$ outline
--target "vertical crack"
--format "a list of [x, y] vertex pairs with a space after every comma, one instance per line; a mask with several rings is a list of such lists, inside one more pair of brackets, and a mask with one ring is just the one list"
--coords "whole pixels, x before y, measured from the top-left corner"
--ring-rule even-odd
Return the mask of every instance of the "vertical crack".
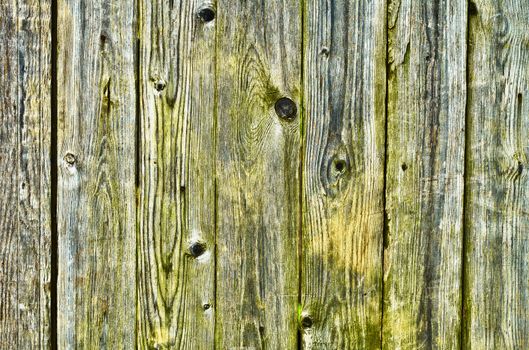
[[214, 11], [217, 16], [215, 27], [214, 50], [214, 88], [213, 111], [213, 151], [214, 155], [213, 159], [214, 183], [214, 234], [214, 252], [213, 250], [214, 258], [213, 289], [214, 306], [213, 349], [217, 349], [217, 325], [218, 315], [217, 282], [218, 253], [217, 244], [218, 222], [218, 186], [217, 177], [218, 139], [218, 90], [218, 51], [219, 29], [218, 31], [220, 15], [218, 9], [218, 4], [220, 0], [214, 1]]
[[466, 235], [467, 225], [466, 216], [468, 193], [468, 187], [467, 170], [469, 169], [470, 149], [470, 139], [469, 135], [470, 131], [469, 112], [470, 105], [469, 86], [469, 82], [471, 78], [469, 66], [470, 66], [470, 54], [471, 48], [470, 37], [471, 17], [477, 15], [476, 5], [470, 0], [468, 1], [467, 21], [466, 44], [466, 87], [465, 91], [466, 95], [465, 107], [464, 134], [464, 151], [463, 188], [462, 219], [461, 266], [461, 286], [460, 335], [460, 348], [464, 350], [466, 338], [465, 333], [466, 326], [465, 309], [465, 296], [467, 293], [466, 272], [465, 274], [466, 266], [465, 262], [467, 246], [466, 241]]
[[51, 53], [50, 57], [51, 61], [51, 77], [50, 106], [51, 117], [50, 136], [50, 227], [51, 234], [50, 281], [50, 348], [54, 350], [58, 348], [57, 333], [58, 329], [57, 324], [57, 300], [58, 260], [58, 237], [57, 214], [57, 197], [58, 193], [57, 188], [58, 177], [57, 160], [57, 101], [57, 22], [58, 9], [57, 0], [51, 0], [51, 18], [50, 22], [51, 28]]
[[299, 210], [298, 219], [298, 253], [298, 304], [296, 312], [296, 319], [298, 324], [297, 331], [297, 346], [298, 350], [303, 348], [302, 330], [299, 326], [301, 310], [302, 310], [302, 281], [303, 249], [302, 238], [303, 240], [303, 178], [305, 141], [304, 128], [305, 99], [304, 92], [305, 85], [304, 84], [305, 75], [304, 70], [305, 66], [304, 62], [305, 54], [305, 1], [301, 0], [300, 9], [301, 40], [300, 79], [300, 105], [299, 112], [300, 117], [299, 126], [300, 137], [299, 156], [299, 173], [298, 206]]
[[385, 86], [385, 97], [384, 116], [385, 120], [384, 127], [384, 155], [383, 178], [383, 191], [382, 196], [384, 217], [383, 218], [383, 228], [381, 254], [382, 273], [381, 280], [381, 295], [380, 308], [381, 312], [380, 335], [380, 348], [383, 349], [384, 313], [385, 277], [385, 249], [388, 247], [389, 221], [387, 209], [387, 174], [388, 152], [388, 106], [389, 84], [389, 78], [391, 66], [389, 60], [389, 22], [390, 0], [386, 1], [386, 12], [385, 35], [386, 43], [385, 73], [386, 77]]
[[135, 309], [136, 315], [134, 343], [137, 350], [139, 348], [139, 344], [140, 306], [138, 289], [140, 285], [140, 258], [138, 252], [140, 245], [139, 217], [140, 211], [140, 176], [141, 168], [140, 164], [141, 160], [141, 71], [140, 67], [141, 49], [140, 35], [141, 29], [141, 0], [136, 0], [135, 3], [136, 12], [134, 16], [135, 20], [135, 32], [133, 36], [135, 40], [134, 74], [135, 74], [135, 157], [135, 194], [136, 198], [135, 202], [136, 232], [135, 263], [135, 280], [136, 284], [135, 293]]

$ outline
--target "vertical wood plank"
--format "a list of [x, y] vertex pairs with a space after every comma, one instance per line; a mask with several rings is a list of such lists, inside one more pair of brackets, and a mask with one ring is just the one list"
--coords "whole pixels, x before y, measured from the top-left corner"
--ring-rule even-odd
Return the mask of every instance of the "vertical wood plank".
[[529, 3], [524, 0], [501, 1], [478, 0], [469, 2], [469, 61], [468, 128], [466, 218], [465, 309], [464, 346], [469, 349], [529, 349], [529, 243], [527, 237], [529, 230], [529, 214], [526, 206], [529, 201], [529, 178], [527, 174], [529, 163], [529, 103]]
[[135, 1], [88, 1], [58, 0], [57, 39], [58, 122], [57, 126], [58, 152], [57, 218], [58, 222], [58, 284], [57, 288], [58, 312], [57, 328], [59, 348], [87, 348], [132, 349], [135, 345], [135, 252], [136, 242], [135, 209], [135, 137], [136, 131], [135, 72]]
[[387, 236], [385, 254], [383, 349], [413, 349], [425, 347], [444, 349], [460, 349], [463, 188], [465, 129], [466, 58], [467, 4], [462, 0], [420, 1], [404, 0], [391, 2], [388, 9], [388, 47], [389, 57], [387, 153]]
[[138, 213], [139, 235], [138, 258], [139, 267], [138, 304], [138, 344], [140, 348], [165, 349], [211, 349], [214, 341], [214, 326], [215, 176], [214, 138], [215, 10], [213, 3], [200, 0], [146, 0], [140, 2], [140, 134], [139, 208]]
[[50, 3], [27, 0], [23, 1], [2, 1], [0, 7], [0, 190], [0, 349], [49, 349], [50, 329], [50, 243], [51, 239], [49, 202], [50, 180], [50, 62]]
[[302, 288], [302, 307], [299, 314], [304, 349], [375, 349], [380, 347], [382, 284], [382, 266], [384, 171], [386, 56], [386, 1], [336, 1], [310, 0], [305, 3], [305, 14], [304, 91], [306, 111], [304, 120], [305, 128], [303, 173]]
[[296, 349], [297, 338], [298, 260], [299, 198], [301, 67], [301, 2], [276, 0], [262, 1], [237, 1], [219, 0], [217, 26], [217, 165], [217, 304], [216, 347], [220, 349], [234, 349], [243, 348]]
[[1, 115], [0, 138], [0, 160], [2, 201], [1, 206], [0, 227], [2, 236], [0, 242], [1, 265], [0, 280], [0, 290], [3, 301], [0, 307], [1, 322], [0, 343], [3, 347], [17, 347], [18, 322], [19, 316], [17, 293], [17, 267], [16, 263], [19, 241], [18, 202], [18, 152], [19, 148], [18, 131], [18, 91], [17, 6], [17, 1], [8, 1], [0, 3], [0, 32], [1, 36], [0, 45], [1, 52], [0, 59], [1, 86], [0, 95], [1, 99], [0, 108]]

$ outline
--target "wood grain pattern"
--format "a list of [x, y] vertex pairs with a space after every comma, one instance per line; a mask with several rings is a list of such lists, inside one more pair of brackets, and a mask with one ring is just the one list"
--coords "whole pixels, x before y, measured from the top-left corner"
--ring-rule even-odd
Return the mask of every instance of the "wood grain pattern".
[[50, 347], [50, 249], [51, 235], [49, 198], [50, 190], [50, 62], [50, 3], [31, 0], [19, 1], [1, 1], [0, 6], [0, 209], [0, 349], [42, 349]]
[[304, 99], [306, 111], [304, 115], [304, 131], [302, 265], [302, 307], [299, 313], [304, 349], [374, 349], [380, 346], [382, 282], [383, 205], [384, 167], [386, 49], [385, 26], [386, 0], [368, 1], [334, 1], [312, 0], [305, 3]]
[[529, 201], [529, 3], [525, 0], [280, 0], [252, 1], [210, 0], [1, 0], [0, 5], [0, 349], [463, 349], [527, 349], [529, 344], [529, 214], [525, 206]]
[[140, 2], [140, 125], [139, 194], [138, 221], [139, 227], [138, 264], [138, 346], [143, 349], [213, 349], [215, 308], [214, 290], [215, 246], [215, 159], [214, 155], [215, 21], [206, 16], [214, 13], [213, 3], [190, 0], [149, 0]]
[[[218, 0], [217, 5], [217, 153], [217, 304], [216, 347], [220, 349], [295, 349], [297, 341], [298, 264], [299, 198], [301, 71], [301, 2], [274, 0], [260, 2]], [[290, 98], [298, 106], [293, 118], [279, 118], [274, 104], [282, 97]]]
[[467, 6], [465, 1], [456, 0], [424, 1], [391, 1], [388, 10], [388, 61], [389, 65], [388, 88], [388, 109], [386, 193], [387, 203], [387, 238], [385, 243], [383, 349], [419, 349], [423, 348], [460, 349], [461, 312], [463, 187], [465, 132], [466, 54]]
[[58, 240], [58, 277], [57, 296], [58, 304], [57, 335], [59, 348], [92, 349], [96, 348], [133, 349], [135, 342], [135, 256], [136, 248], [135, 201], [135, 141], [136, 129], [135, 76], [135, 7], [133, 1], [81, 1], [59, 0], [57, 26], [58, 112], [57, 131], [58, 173], [57, 196]]
[[469, 42], [468, 138], [466, 185], [467, 190], [466, 211], [465, 309], [464, 346], [469, 349], [529, 349], [529, 243], [526, 236], [529, 231], [529, 213], [526, 206], [529, 200], [529, 179], [527, 172], [529, 153], [528, 133], [529, 129], [529, 34], [529, 2], [522, 0], [505, 1], [477, 0], [469, 4], [470, 23]]

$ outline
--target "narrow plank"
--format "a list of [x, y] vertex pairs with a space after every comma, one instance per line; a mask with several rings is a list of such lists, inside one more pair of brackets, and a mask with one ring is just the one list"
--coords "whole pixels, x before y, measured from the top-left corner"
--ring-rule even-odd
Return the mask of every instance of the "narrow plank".
[[214, 124], [215, 25], [213, 4], [199, 0], [145, 0], [140, 2], [140, 131], [140, 165], [138, 222], [139, 228], [138, 265], [138, 344], [139, 348], [162, 349], [211, 349], [214, 341], [215, 193]]
[[0, 184], [1, 192], [0, 219], [0, 349], [44, 349], [50, 347], [50, 244], [51, 238], [49, 200], [50, 182], [50, 52], [50, 4], [33, 0], [19, 1], [5, 1], [0, 4]]
[[0, 162], [2, 199], [0, 209], [0, 231], [2, 235], [0, 242], [1, 271], [0, 276], [0, 294], [3, 301], [0, 306], [1, 323], [0, 332], [0, 344], [4, 347], [18, 348], [18, 323], [20, 311], [18, 307], [17, 292], [17, 263], [19, 244], [19, 223], [18, 219], [19, 187], [18, 166], [19, 150], [18, 129], [19, 125], [18, 114], [18, 62], [17, 33], [17, 1], [10, 1], [0, 3], [0, 16], [1, 50], [0, 61], [1, 87], [0, 94], [1, 100], [0, 107], [2, 122], [0, 126]]
[[529, 201], [529, 179], [527, 172], [529, 153], [529, 142], [527, 137], [529, 130], [529, 41], [529, 3], [524, 0], [501, 1], [477, 0], [469, 4], [470, 24], [469, 28], [468, 135], [465, 223], [466, 238], [464, 323], [464, 346], [469, 349], [529, 349], [529, 243], [527, 236], [529, 229], [529, 213], [526, 206]]
[[461, 0], [441, 0], [437, 1], [391, 1], [388, 11], [388, 58], [389, 62], [386, 196], [387, 200], [387, 237], [385, 242], [384, 277], [383, 349], [414, 349], [425, 348], [460, 349], [462, 258], [462, 225], [463, 209], [465, 125], [467, 3]]
[[87, 348], [132, 349], [135, 345], [135, 258], [136, 238], [135, 213], [135, 137], [136, 132], [135, 73], [135, 7], [133, 1], [84, 1], [58, 0], [57, 42], [58, 121], [57, 125], [58, 179], [57, 213], [58, 235], [57, 337], [59, 348]]
[[384, 172], [386, 57], [386, 0], [336, 1], [312, 0], [305, 3], [305, 17], [306, 27], [304, 63], [305, 128], [303, 173], [302, 288], [302, 308], [299, 312], [304, 349], [375, 349], [380, 347], [382, 284], [382, 267]]
[[217, 157], [217, 267], [216, 272], [217, 286], [216, 349], [296, 349], [297, 340], [298, 268], [299, 191], [301, 84], [301, 2], [276, 0], [264, 1], [237, 1], [219, 0], [217, 26]]

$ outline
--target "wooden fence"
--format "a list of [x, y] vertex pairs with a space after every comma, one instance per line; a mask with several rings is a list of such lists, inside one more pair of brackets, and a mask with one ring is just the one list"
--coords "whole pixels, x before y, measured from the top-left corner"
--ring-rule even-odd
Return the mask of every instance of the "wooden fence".
[[0, 349], [9, 349], [453, 349], [529, 349], [529, 1], [518, 0], [215, 0], [0, 0]]

